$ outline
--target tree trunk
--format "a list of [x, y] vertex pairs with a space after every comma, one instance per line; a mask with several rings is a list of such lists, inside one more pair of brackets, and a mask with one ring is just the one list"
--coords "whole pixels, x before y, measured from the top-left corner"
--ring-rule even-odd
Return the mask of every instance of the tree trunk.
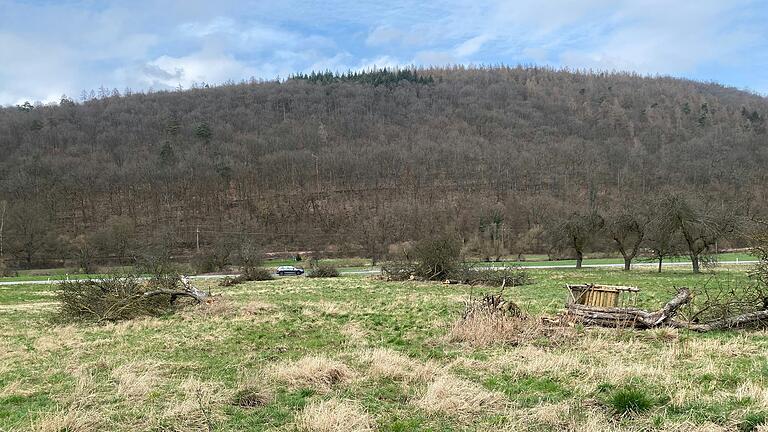
[[197, 303], [204, 303], [210, 296], [209, 292], [202, 291], [192, 285], [190, 281], [186, 276], [182, 276], [180, 279], [183, 289], [165, 289], [163, 288], [147, 292], [141, 295], [148, 297], [163, 294], [167, 294], [171, 296], [171, 305], [175, 302], [177, 298], [183, 296], [190, 297], [197, 301]]
[[670, 324], [675, 327], [688, 329], [694, 331], [701, 332], [742, 327], [758, 323], [765, 324], [768, 320], [768, 310], [763, 310], [725, 318], [705, 323], [694, 323], [671, 321]]
[[577, 250], [576, 253], [576, 269], [581, 269], [582, 267], [583, 256], [583, 252], [579, 250]]
[[691, 255], [691, 257], [693, 273], [700, 273], [700, 267], [699, 256], [697, 255]]
[[624, 271], [628, 271], [631, 269], [631, 265], [632, 259], [631, 257], [624, 257]]
[[662, 271], [662, 267], [663, 257], [659, 257], [658, 260], [658, 273], [661, 273]]

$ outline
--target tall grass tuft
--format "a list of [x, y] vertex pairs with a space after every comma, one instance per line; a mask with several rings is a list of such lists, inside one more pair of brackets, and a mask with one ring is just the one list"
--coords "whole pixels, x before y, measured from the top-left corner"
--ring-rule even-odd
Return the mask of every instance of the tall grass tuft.
[[647, 411], [653, 407], [654, 403], [654, 399], [643, 390], [634, 386], [629, 386], [614, 390], [607, 400], [607, 403], [617, 415], [627, 415], [641, 413]]

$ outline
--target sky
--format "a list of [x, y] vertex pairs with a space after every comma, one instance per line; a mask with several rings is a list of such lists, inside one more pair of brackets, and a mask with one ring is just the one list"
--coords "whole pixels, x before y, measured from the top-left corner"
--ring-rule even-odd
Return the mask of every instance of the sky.
[[669, 75], [719, 83], [768, 95], [768, 0], [446, 0], [424, 1], [384, 0], [269, 1], [211, 0], [89, 0], [0, 0], [0, 105], [58, 101], [63, 93], [77, 100], [82, 91], [102, 87], [141, 91], [189, 87], [203, 83], [218, 84], [231, 80], [284, 78], [293, 73], [320, 70], [341, 71], [416, 65], [544, 65], [561, 68], [635, 72], [646, 75]]

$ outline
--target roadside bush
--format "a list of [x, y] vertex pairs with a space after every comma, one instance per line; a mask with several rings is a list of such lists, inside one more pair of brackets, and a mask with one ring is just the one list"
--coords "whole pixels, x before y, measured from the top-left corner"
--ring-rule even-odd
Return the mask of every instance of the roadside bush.
[[226, 277], [221, 281], [220, 286], [227, 287], [236, 285], [250, 281], [262, 281], [275, 279], [271, 271], [265, 268], [251, 268], [249, 269], [244, 269], [243, 273], [233, 278]]
[[217, 270], [213, 254], [208, 251], [202, 251], [197, 253], [192, 257], [191, 262], [192, 267], [197, 274], [204, 273], [211, 273]]
[[327, 264], [320, 264], [314, 263], [307, 277], [316, 278], [324, 278], [339, 277], [340, 274], [337, 268], [331, 265]]
[[385, 263], [382, 267], [384, 274], [391, 280], [405, 280], [412, 276], [425, 280], [442, 280], [447, 278], [460, 267], [460, 259], [461, 247], [458, 241], [450, 236], [443, 236], [420, 241], [414, 245], [409, 255], [412, 260]]
[[4, 260], [0, 260], [0, 276], [5, 277], [17, 276], [18, 272], [12, 269], [6, 264]]
[[101, 323], [132, 319], [143, 316], [158, 316], [166, 313], [172, 308], [170, 299], [170, 295], [158, 295], [147, 297], [143, 294], [149, 290], [161, 288], [154, 283], [170, 283], [165, 279], [160, 279], [156, 282], [144, 283], [136, 277], [131, 275], [113, 275], [99, 280], [71, 281], [65, 281], [58, 284], [55, 291], [56, 296], [61, 304], [59, 318], [64, 322], [80, 321]]
[[414, 248], [413, 252], [413, 256], [416, 262], [415, 275], [428, 280], [439, 280], [447, 278], [450, 274], [459, 268], [461, 247], [457, 240], [448, 236], [436, 237], [438, 238], [424, 240], [417, 243]]
[[502, 286], [506, 280], [506, 287], [529, 285], [532, 281], [528, 272], [523, 269], [515, 267], [508, 267], [510, 268], [498, 269], [470, 268], [456, 269], [450, 278], [466, 284], [475, 284], [491, 286]]

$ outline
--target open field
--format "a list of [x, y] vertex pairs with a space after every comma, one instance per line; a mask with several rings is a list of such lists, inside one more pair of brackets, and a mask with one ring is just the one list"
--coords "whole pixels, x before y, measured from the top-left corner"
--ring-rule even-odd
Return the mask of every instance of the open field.
[[[332, 279], [288, 278], [221, 289], [206, 281], [221, 298], [208, 309], [189, 308], [171, 316], [105, 325], [55, 325], [50, 319], [57, 306], [48, 285], [0, 286], [0, 431], [128, 431], [137, 430], [170, 431], [304, 430], [308, 431], [515, 430], [658, 430], [681, 431], [753, 430], [768, 418], [768, 333], [764, 331], [734, 331], [700, 335], [676, 330], [637, 331], [571, 328], [546, 329], [534, 321], [522, 336], [504, 341], [488, 340], [488, 329], [452, 327], [471, 289], [465, 286], [410, 282], [396, 283], [358, 277]], [[625, 283], [641, 287], [640, 306], [654, 309], [667, 299], [673, 286], [736, 285], [747, 282], [742, 270], [724, 270], [697, 276], [685, 271], [658, 273], [646, 271], [623, 272], [611, 269], [537, 270], [534, 284], [509, 290], [508, 296], [532, 314], [554, 314], [563, 306], [565, 282]], [[623, 413], [623, 406], [638, 402], [636, 413]]]

